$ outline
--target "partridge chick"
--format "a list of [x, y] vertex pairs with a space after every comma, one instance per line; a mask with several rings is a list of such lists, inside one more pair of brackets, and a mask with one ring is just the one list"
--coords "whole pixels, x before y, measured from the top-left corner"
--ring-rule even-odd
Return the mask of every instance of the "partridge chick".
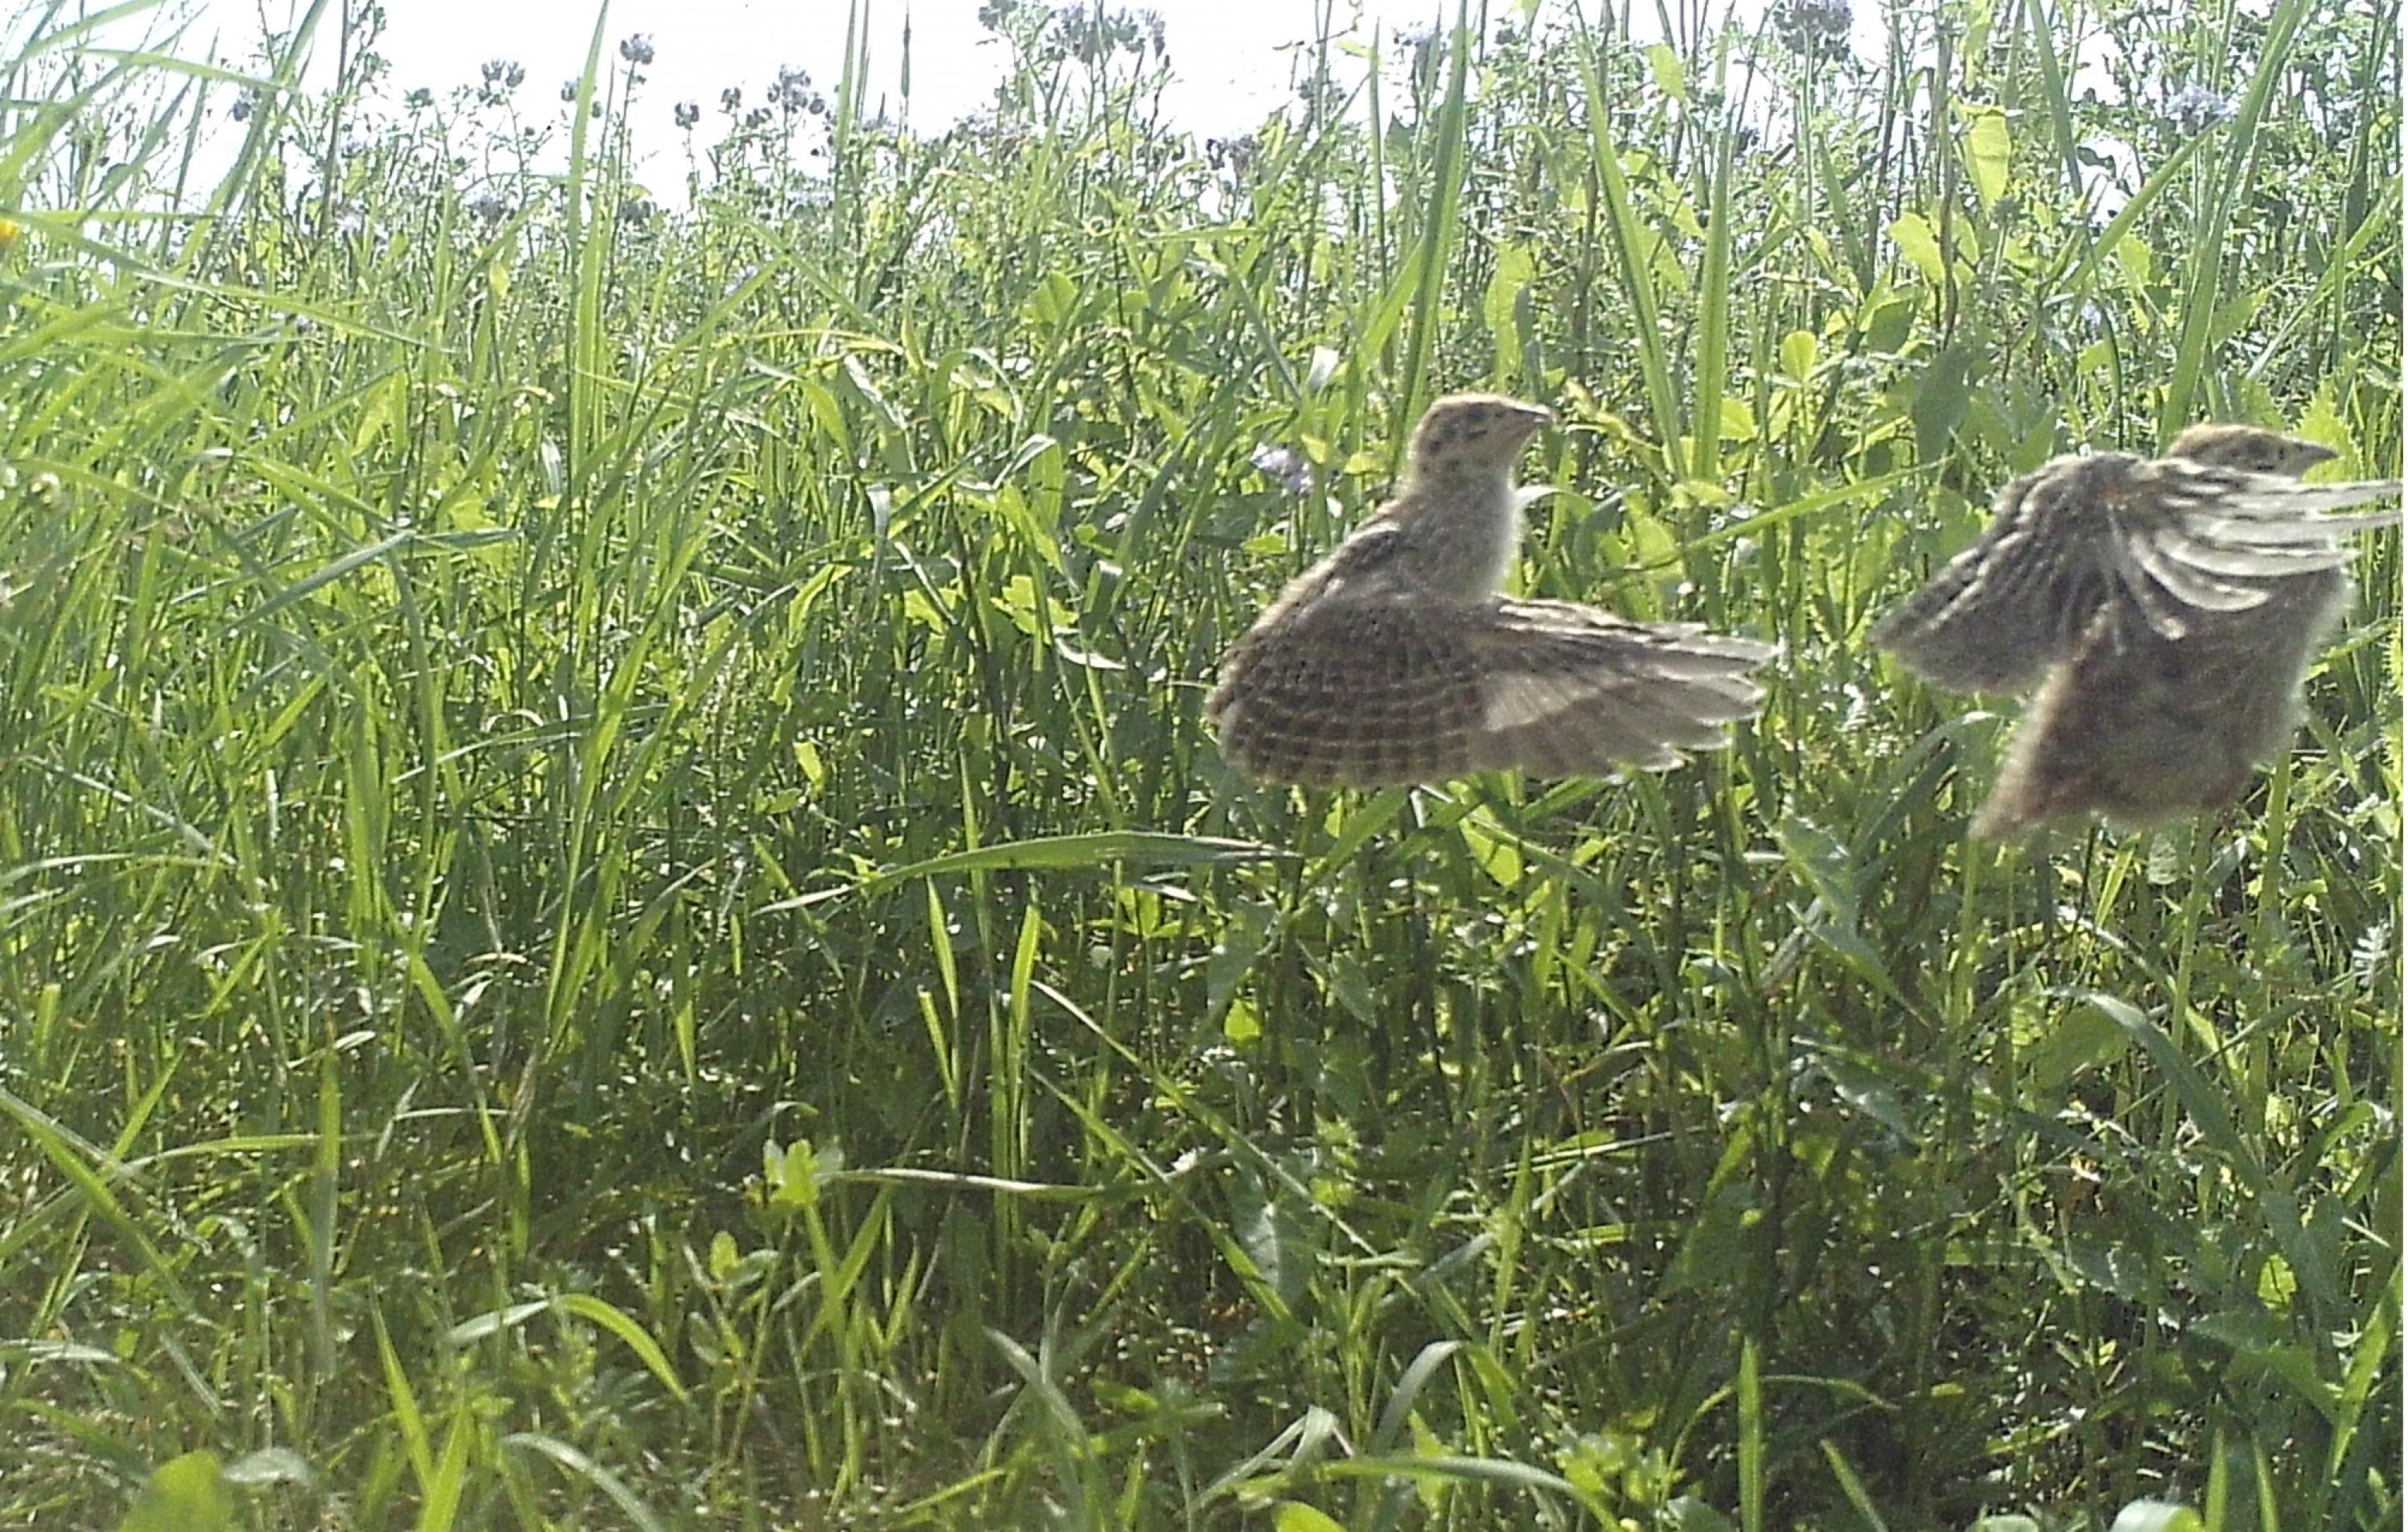
[[1547, 776], [1605, 775], [1619, 763], [1653, 769], [1677, 765], [1682, 752], [1723, 745], [1727, 723], [1755, 715], [1764, 695], [1747, 675], [1773, 653], [1771, 646], [1684, 624], [1641, 624], [1582, 604], [1508, 598], [1499, 593], [1522, 531], [1512, 467], [1526, 440], [1553, 418], [1545, 409], [1499, 396], [1466, 394], [1436, 400], [1416, 426], [1396, 497], [1285, 589], [1228, 652], [1206, 708], [1226, 759], [1257, 780], [1320, 787], [1402, 785], [1458, 779], [1479, 770], [1518, 768]]
[[[2258, 596], [2254, 605], [2200, 608], [2185, 613], [2176, 637], [2109, 602], [2095, 613], [2071, 658], [2053, 667], [2017, 729], [2001, 776], [1973, 824], [1982, 838], [2007, 839], [2052, 821], [2095, 814], [2121, 823], [2147, 823], [2218, 809], [2238, 797], [2258, 767], [2282, 751], [2297, 727], [2304, 672], [2354, 594], [2348, 575], [2336, 566], [2294, 574], [2231, 578], [2229, 585]], [[2186, 429], [2168, 449], [2167, 459], [2294, 479], [2334, 454], [2325, 447], [2253, 427], [2205, 423]], [[2361, 497], [2397, 492], [2397, 486], [2367, 483], [2331, 487]], [[2345, 519], [2311, 517], [2300, 523], [2333, 536]]]

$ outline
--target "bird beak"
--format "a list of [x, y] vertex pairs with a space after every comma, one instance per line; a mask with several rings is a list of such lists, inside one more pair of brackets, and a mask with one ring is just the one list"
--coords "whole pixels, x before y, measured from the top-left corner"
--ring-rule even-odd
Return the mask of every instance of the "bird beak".
[[2320, 444], [2304, 441], [2295, 441], [2291, 453], [2295, 471], [2301, 472], [2333, 459], [2339, 455], [2337, 450]]
[[1526, 405], [1521, 407], [1526, 423], [1526, 435], [1534, 434], [1553, 423], [1555, 418], [1553, 411], [1542, 407]]

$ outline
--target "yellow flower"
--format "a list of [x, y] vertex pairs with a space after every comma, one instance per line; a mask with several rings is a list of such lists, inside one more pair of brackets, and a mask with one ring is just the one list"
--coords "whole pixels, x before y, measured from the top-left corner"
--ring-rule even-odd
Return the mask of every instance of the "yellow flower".
[[24, 234], [23, 225], [12, 219], [0, 216], [0, 255], [6, 255], [19, 241]]

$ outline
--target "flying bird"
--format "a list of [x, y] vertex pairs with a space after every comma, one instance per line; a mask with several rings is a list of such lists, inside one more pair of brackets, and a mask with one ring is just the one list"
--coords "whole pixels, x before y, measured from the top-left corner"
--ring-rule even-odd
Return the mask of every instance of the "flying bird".
[[1639, 623], [1580, 603], [1506, 597], [1500, 591], [1523, 529], [1512, 468], [1526, 441], [1553, 418], [1548, 410], [1501, 396], [1469, 394], [1439, 398], [1417, 423], [1396, 496], [1320, 561], [1292, 580], [1227, 654], [1206, 708], [1227, 760], [1258, 780], [1314, 786], [1396, 786], [1458, 779], [1479, 770], [1517, 768], [1546, 776], [1608, 775], [1620, 764], [1658, 770], [1680, 763], [1682, 752], [1726, 744], [1726, 724], [1756, 715], [1765, 694], [1747, 675], [1775, 653], [1773, 646], [1686, 624]]
[[2213, 809], [2232, 801], [2295, 729], [2304, 670], [2351, 597], [2346, 533], [2397, 519], [2396, 509], [2337, 517], [2323, 512], [2400, 494], [2396, 480], [2307, 486], [2299, 477], [2334, 453], [2315, 444], [2251, 426], [2208, 423], [2188, 428], [2154, 462], [2114, 453], [2058, 459], [2000, 493], [1998, 520], [1976, 546], [1877, 625], [1873, 639], [1939, 683], [1972, 690], [2040, 690], [2017, 728], [1999, 781], [1971, 826], [1977, 838], [2005, 839], [2054, 820], [2096, 814], [2121, 823], [2145, 823]]
[[1935, 685], [1958, 691], [2027, 692], [2083, 646], [2101, 612], [2110, 613], [2119, 635], [2150, 632], [2176, 641], [2205, 614], [2247, 609], [2269, 600], [2269, 580], [2338, 569], [2357, 557], [2343, 535], [2399, 519], [2396, 509], [2343, 516], [2318, 514], [2400, 494], [2396, 480], [2308, 486], [2297, 480], [2296, 451], [2314, 446], [2250, 426], [2207, 425], [2191, 427], [2154, 461], [2121, 452], [2064, 455], [2009, 483], [1995, 498], [1993, 522], [1979, 540], [1874, 625], [1870, 639]]

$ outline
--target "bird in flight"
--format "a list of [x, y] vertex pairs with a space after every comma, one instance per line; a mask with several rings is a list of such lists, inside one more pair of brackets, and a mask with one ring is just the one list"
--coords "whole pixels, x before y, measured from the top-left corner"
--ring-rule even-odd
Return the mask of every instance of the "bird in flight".
[[1500, 396], [1465, 393], [1437, 399], [1416, 425], [1397, 494], [1327, 555], [1294, 580], [1228, 652], [1206, 708], [1227, 760], [1256, 780], [1311, 786], [1398, 786], [1458, 779], [1479, 770], [1517, 768], [1546, 776], [1610, 775], [1619, 763], [1655, 770], [1677, 765], [1683, 752], [1724, 745], [1727, 724], [1756, 714], [1765, 694], [1747, 675], [1773, 654], [1773, 646], [1686, 624], [1639, 623], [1583, 604], [1508, 597], [1499, 591], [1521, 537], [1521, 514], [1512, 469], [1528, 437], [1553, 419], [1546, 409]]
[[2005, 839], [2054, 820], [2096, 814], [2122, 823], [2143, 823], [2216, 809], [2237, 797], [2258, 766], [2280, 750], [2295, 727], [2304, 670], [2350, 598], [2348, 532], [2398, 520], [2397, 508], [2341, 516], [2323, 513], [2400, 494], [2396, 480], [2307, 486], [2299, 476], [2333, 455], [2327, 448], [2257, 427], [2205, 423], [2186, 429], [2156, 461], [2117, 453], [2061, 457], [2005, 487], [1985, 537], [1874, 627], [1873, 639], [1933, 682], [1958, 690], [2040, 691], [2018, 728], [1999, 782], [1971, 827], [1981, 838]]

